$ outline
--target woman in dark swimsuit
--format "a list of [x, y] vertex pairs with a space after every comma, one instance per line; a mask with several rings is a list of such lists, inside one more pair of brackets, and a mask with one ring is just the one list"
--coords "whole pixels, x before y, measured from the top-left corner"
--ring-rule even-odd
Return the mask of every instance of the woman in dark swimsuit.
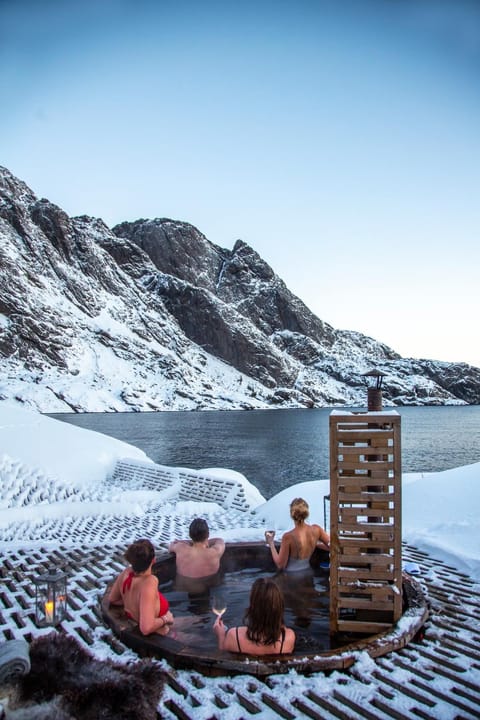
[[126, 616], [138, 622], [140, 631], [145, 635], [155, 633], [164, 635], [168, 633], [174, 617], [169, 610], [168, 600], [158, 591], [158, 580], [152, 573], [152, 567], [155, 557], [154, 547], [149, 540], [141, 539], [130, 545], [125, 554], [126, 559], [131, 563], [131, 567], [126, 569], [117, 577], [110, 591], [109, 602], [115, 605], [123, 605]]
[[289, 653], [293, 651], [295, 643], [295, 634], [293, 630], [285, 627], [283, 618], [284, 612], [284, 604], [283, 595], [274, 581], [270, 579], [262, 578], [256, 580], [252, 586], [250, 597], [250, 603], [245, 616], [246, 625], [227, 629], [219, 616], [213, 627], [217, 637], [219, 649], [251, 655], [263, 655]]

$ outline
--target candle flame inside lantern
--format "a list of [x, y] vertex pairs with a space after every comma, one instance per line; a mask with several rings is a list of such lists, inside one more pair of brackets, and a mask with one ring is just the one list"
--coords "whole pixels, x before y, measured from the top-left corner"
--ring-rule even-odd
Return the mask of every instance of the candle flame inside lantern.
[[54, 605], [53, 601], [49, 601], [45, 602], [45, 615], [46, 621], [47, 623], [51, 623], [53, 622], [54, 612]]

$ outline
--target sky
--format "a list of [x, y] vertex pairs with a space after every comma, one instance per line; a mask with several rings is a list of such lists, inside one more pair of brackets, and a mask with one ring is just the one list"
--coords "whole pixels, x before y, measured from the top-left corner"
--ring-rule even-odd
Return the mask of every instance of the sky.
[[471, 0], [317, 0], [245, 2], [174, 0], [0, 0], [0, 163], [28, 184], [39, 197], [46, 197], [70, 214], [102, 217], [109, 226], [142, 218], [168, 217], [192, 223], [214, 243], [230, 250], [239, 238], [251, 245], [315, 314], [338, 329], [357, 330], [389, 345], [403, 356], [467, 362], [480, 367], [480, 345], [473, 327], [480, 306], [478, 288], [480, 205], [480, 4]]

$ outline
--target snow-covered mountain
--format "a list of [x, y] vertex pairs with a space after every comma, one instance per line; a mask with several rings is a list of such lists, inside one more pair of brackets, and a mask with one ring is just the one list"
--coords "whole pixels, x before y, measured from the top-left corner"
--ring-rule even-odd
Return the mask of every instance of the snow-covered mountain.
[[13, 399], [44, 412], [246, 408], [340, 405], [364, 405], [366, 393], [362, 374], [373, 366], [385, 373], [384, 403], [389, 404], [425, 404], [480, 403], [480, 369], [466, 365], [427, 360], [404, 359], [387, 346], [357, 332], [340, 331], [321, 321], [304, 305], [251, 247], [239, 240], [231, 251], [216, 246], [190, 224], [165, 219], [141, 220], [108, 228], [102, 220], [84, 216], [71, 218], [50, 201], [37, 198], [26, 185], [4, 168], [0, 168], [0, 399]]

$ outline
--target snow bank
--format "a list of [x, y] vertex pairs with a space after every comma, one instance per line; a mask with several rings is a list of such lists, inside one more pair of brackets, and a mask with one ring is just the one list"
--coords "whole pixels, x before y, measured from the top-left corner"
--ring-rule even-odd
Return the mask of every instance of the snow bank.
[[33, 411], [23, 409], [10, 403], [0, 402], [0, 455], [4, 454], [28, 467], [37, 469], [43, 474], [75, 485], [96, 484], [101, 483], [112, 470], [117, 460], [125, 457], [143, 460], [148, 459], [143, 451], [125, 443], [99, 433], [79, 428], [50, 418]]

